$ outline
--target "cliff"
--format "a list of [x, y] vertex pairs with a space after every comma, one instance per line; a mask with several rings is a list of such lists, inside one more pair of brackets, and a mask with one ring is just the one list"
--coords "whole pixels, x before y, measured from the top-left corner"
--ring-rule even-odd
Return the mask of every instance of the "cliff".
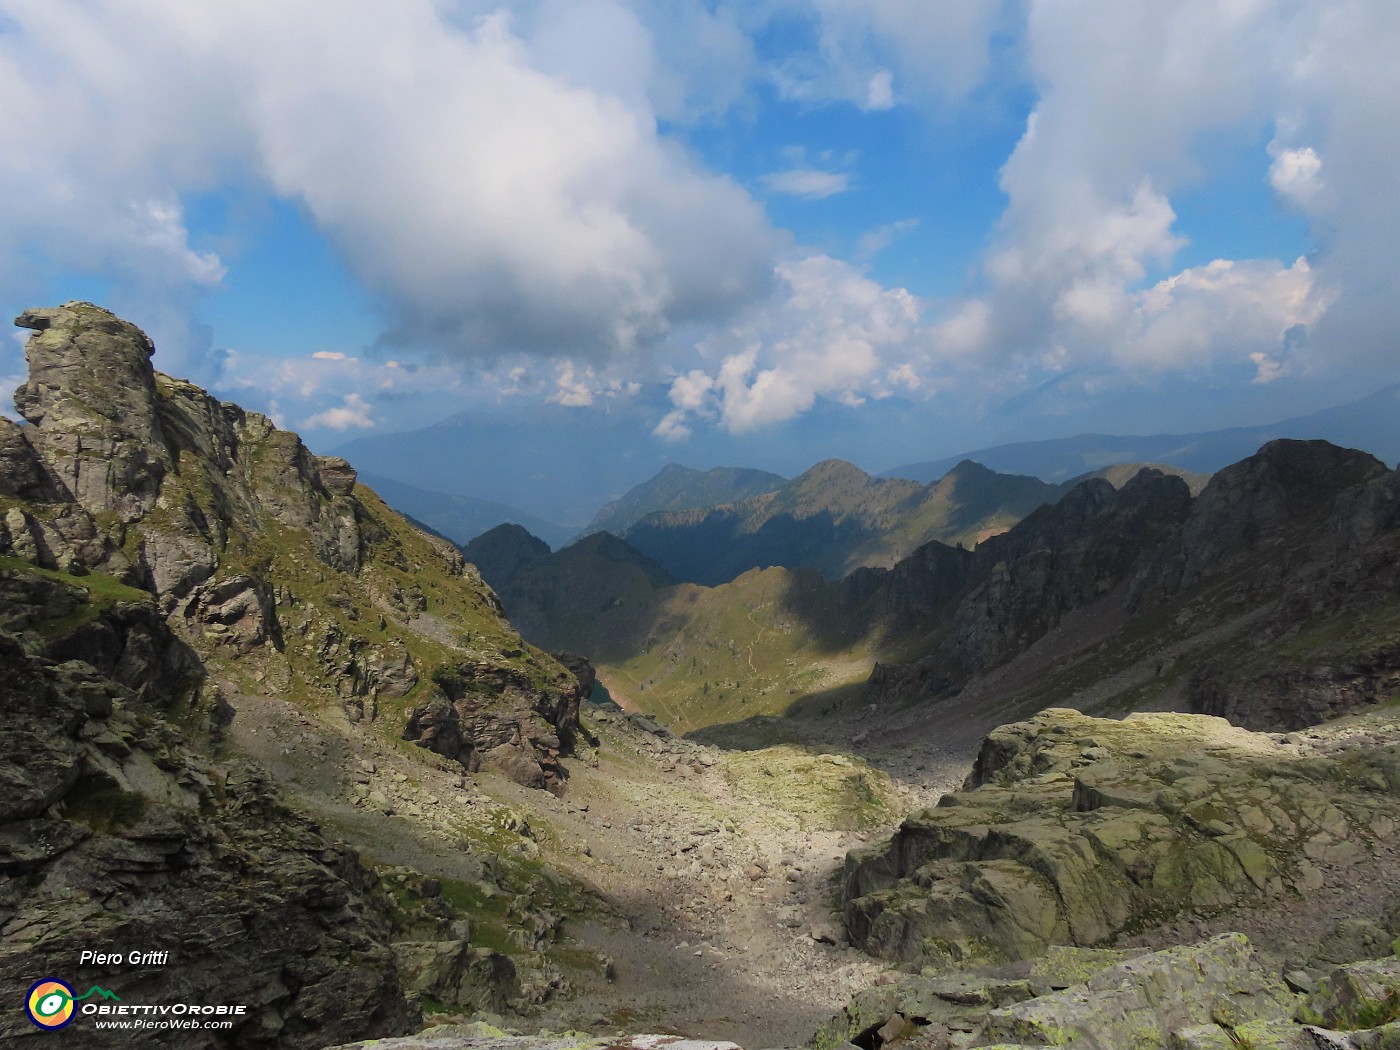
[[[136, 327], [89, 303], [26, 311], [16, 323], [35, 332], [26, 345], [30, 376], [14, 400], [28, 427], [0, 419], [0, 552], [45, 568], [102, 573], [152, 595], [170, 628], [199, 655], [224, 687], [276, 692], [306, 704], [338, 703], [349, 719], [437, 748], [442, 735], [422, 735], [423, 714], [458, 727], [451, 755], [472, 770], [490, 764], [533, 786], [558, 783], [558, 754], [569, 747], [577, 722], [578, 682], [565, 668], [520, 640], [490, 590], [451, 545], [413, 528], [356, 481], [355, 470], [341, 458], [313, 456], [297, 437], [267, 420], [151, 368], [152, 343]], [[212, 704], [216, 689], [205, 688], [200, 703]]]

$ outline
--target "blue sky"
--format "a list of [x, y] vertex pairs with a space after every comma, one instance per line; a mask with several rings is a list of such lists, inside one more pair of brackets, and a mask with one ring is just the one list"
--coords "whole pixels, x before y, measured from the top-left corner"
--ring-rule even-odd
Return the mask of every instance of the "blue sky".
[[[1281, 418], [1336, 404], [1395, 381], [1400, 300], [1400, 6], [1389, 0], [1096, 0], [806, 0], [677, 3], [660, 0], [315, 0], [190, 4], [181, 0], [0, 0], [0, 305], [9, 310], [80, 297], [101, 302], [148, 329], [158, 344], [157, 368], [194, 379], [303, 433], [318, 450], [466, 412], [529, 418], [544, 403], [574, 409], [585, 443], [600, 413], [624, 411], [654, 456], [702, 466], [713, 456], [798, 464], [813, 441], [811, 419], [841, 412], [853, 459], [872, 470], [1003, 441], [1097, 430], [1186, 431]], [[12, 386], [24, 368], [18, 339], [0, 346], [0, 381]]]

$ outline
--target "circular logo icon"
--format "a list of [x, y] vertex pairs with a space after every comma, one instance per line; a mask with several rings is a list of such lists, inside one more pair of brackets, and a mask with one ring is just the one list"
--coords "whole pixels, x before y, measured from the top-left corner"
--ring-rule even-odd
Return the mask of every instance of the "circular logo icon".
[[58, 1029], [72, 1022], [75, 1012], [74, 991], [66, 982], [53, 978], [47, 978], [35, 983], [29, 991], [26, 1002], [26, 1012], [35, 1025], [45, 1029]]

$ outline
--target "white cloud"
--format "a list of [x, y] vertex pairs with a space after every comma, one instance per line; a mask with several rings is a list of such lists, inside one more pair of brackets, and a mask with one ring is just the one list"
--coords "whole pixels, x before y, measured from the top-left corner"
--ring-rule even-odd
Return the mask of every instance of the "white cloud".
[[464, 396], [467, 381], [460, 368], [452, 364], [425, 365], [395, 361], [374, 362], [339, 351], [318, 351], [302, 357], [276, 358], [254, 351], [229, 349], [217, 389], [250, 408], [263, 411], [279, 420], [296, 419], [301, 427], [345, 429], [351, 426], [371, 426], [387, 405], [404, 399], [423, 400], [431, 397], [445, 404]]
[[862, 108], [871, 111], [878, 111], [894, 108], [895, 102], [893, 87], [893, 75], [890, 70], [883, 69], [876, 72], [870, 79], [865, 100]]
[[[1314, 327], [1334, 298], [1333, 292], [1319, 285], [1306, 259], [1299, 258], [1290, 267], [1268, 261], [1216, 260], [1205, 266], [1187, 269], [1134, 296], [1134, 316], [1115, 349], [1115, 359], [1122, 364], [1158, 369], [1194, 367], [1224, 358], [1247, 359], [1260, 366], [1259, 375], [1277, 376], [1296, 338], [1288, 335]], [[1259, 363], [1265, 359], [1273, 363], [1267, 369]]]
[[[313, 0], [280, 6], [249, 0], [195, 6], [176, 0], [98, 0], [81, 6], [7, 0], [8, 29], [0, 38], [0, 136], [26, 145], [0, 156], [0, 196], [27, 203], [0, 218], [0, 277], [18, 271], [35, 250], [53, 266], [114, 274], [138, 295], [174, 286], [188, 299], [220, 279], [220, 260], [189, 245], [178, 195], [237, 185], [263, 186], [301, 205], [396, 319], [390, 336], [485, 358], [515, 350], [605, 358], [646, 348], [681, 323], [722, 316], [764, 291], [773, 237], [760, 208], [732, 180], [708, 173], [660, 136], [649, 92], [656, 66], [650, 34], [618, 0], [549, 6], [534, 22], [536, 39], [522, 37], [504, 9], [454, 23], [437, 0]], [[735, 41], [718, 16], [705, 20], [714, 38]], [[691, 91], [678, 84], [671, 107], [690, 106]]]
[[[1385, 353], [1380, 333], [1400, 323], [1394, 288], [1400, 285], [1400, 263], [1386, 246], [1400, 238], [1400, 211], [1378, 187], [1400, 177], [1400, 78], [1389, 55], [1400, 47], [1400, 19], [1382, 15], [1383, 4], [1313, 0], [1289, 6], [1185, 0], [1168, 5], [1030, 5], [1027, 26], [1028, 69], [1039, 97], [1000, 179], [1009, 201], [982, 267], [982, 288], [949, 308], [932, 332], [942, 353], [975, 355], [1006, 370], [1126, 369], [1134, 373], [1250, 366], [1258, 383], [1342, 366]], [[1189, 191], [1209, 197], [1212, 155], [1197, 150], [1201, 142], [1253, 135], [1272, 124], [1276, 134], [1257, 162], [1276, 194], [1308, 216], [1321, 249], [1305, 260], [1227, 259], [1175, 269], [1187, 241], [1172, 200]]]
[[1280, 376], [1283, 370], [1282, 364], [1262, 352], [1250, 353], [1249, 358], [1257, 367], [1256, 375], [1251, 382], [1262, 385], [1272, 382]]
[[561, 362], [557, 378], [557, 386], [555, 392], [548, 397], [548, 401], [571, 407], [585, 407], [593, 404], [595, 399], [593, 391], [587, 382], [576, 376], [572, 362]]
[[1322, 166], [1322, 160], [1310, 146], [1297, 149], [1272, 150], [1274, 157], [1269, 169], [1270, 184], [1282, 197], [1299, 206], [1306, 206], [1321, 188], [1321, 181], [1318, 176]]
[[[442, 391], [464, 374], [451, 361], [468, 356], [494, 394], [522, 393], [579, 404], [620, 393], [643, 365], [657, 363], [675, 375], [664, 432], [678, 435], [702, 420], [740, 431], [792, 417], [820, 399], [880, 399], [896, 385], [928, 391], [953, 373], [1014, 387], [1048, 373], [1233, 369], [1264, 384], [1364, 360], [1393, 367], [1393, 332], [1400, 327], [1400, 210], [1385, 189], [1400, 179], [1400, 19], [1377, 0], [1068, 4], [1043, 0], [827, 0], [677, 5], [658, 0], [324, 0], [193, 4], [172, 0], [0, 0], [0, 137], [0, 200], [24, 203], [0, 208], [0, 279], [15, 297], [39, 294], [58, 270], [82, 270], [114, 285], [110, 304], [152, 331], [168, 371], [212, 374], [209, 333], [190, 324], [195, 303], [222, 280], [227, 259], [191, 237], [181, 202], [229, 191], [290, 199], [317, 223], [392, 322], [386, 339], [449, 352], [420, 371], [362, 362], [330, 349], [281, 367], [234, 354], [226, 376], [306, 419], [353, 411], [351, 394], [380, 417], [385, 397]], [[755, 79], [768, 75], [786, 98], [872, 110], [913, 105], [940, 117], [953, 105], [983, 106], [994, 61], [1017, 62], [1035, 109], [999, 177], [1008, 202], [968, 293], [932, 311], [837, 260], [818, 255], [774, 264], [785, 238], [734, 180], [706, 171], [667, 129], [753, 111]], [[1212, 142], [1268, 140], [1253, 177], [1306, 219], [1316, 247], [1304, 260], [1182, 258], [1189, 243], [1178, 216], [1185, 193], [1210, 196]], [[770, 191], [817, 199], [850, 189], [849, 160], [798, 151], [762, 180]], [[774, 59], [756, 50], [778, 18], [806, 22], [815, 46]], [[913, 225], [908, 219], [860, 235], [853, 258], [866, 262]], [[508, 377], [523, 352], [548, 359]]]
[[710, 371], [693, 370], [673, 380], [670, 395], [674, 407], [655, 431], [666, 437], [685, 436], [690, 418], [712, 419], [731, 432], [742, 433], [787, 420], [810, 409], [819, 396], [854, 405], [889, 392], [891, 382], [913, 387], [914, 370], [907, 358], [918, 337], [919, 308], [913, 297], [903, 289], [886, 289], [843, 262], [824, 256], [810, 256], [778, 265], [779, 294], [740, 323], [706, 340], [699, 349], [712, 363]]
[[376, 424], [370, 413], [370, 407], [357, 393], [349, 393], [340, 406], [328, 409], [309, 417], [301, 422], [300, 427], [306, 429], [327, 429], [341, 431], [353, 428], [373, 428]]
[[823, 199], [849, 190], [850, 180], [848, 174], [808, 168], [800, 168], [768, 174], [762, 177], [761, 181], [771, 191], [810, 200]]

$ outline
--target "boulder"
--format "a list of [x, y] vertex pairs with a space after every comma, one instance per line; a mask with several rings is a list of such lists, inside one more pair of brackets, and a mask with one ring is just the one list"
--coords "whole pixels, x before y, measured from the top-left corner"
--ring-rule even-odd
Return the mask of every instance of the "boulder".
[[1295, 1002], [1281, 980], [1263, 970], [1243, 936], [1230, 933], [1199, 944], [1169, 949], [1113, 966], [1078, 987], [993, 1011], [971, 1046], [987, 1047], [1001, 1043], [1056, 1045], [1077, 1050], [1166, 1050], [1173, 1045], [1174, 1032], [1207, 1024], [1234, 1028], [1252, 1021], [1288, 1018]]
[[1034, 958], [1055, 944], [1099, 945], [1132, 926], [1185, 911], [1218, 909], [1238, 902], [1276, 897], [1317, 879], [1316, 862], [1354, 864], [1400, 829], [1400, 799], [1368, 785], [1389, 785], [1392, 749], [1363, 746], [1329, 757], [1299, 755], [1273, 737], [1262, 737], [1205, 715], [1136, 714], [1120, 722], [1051, 709], [1031, 720], [1001, 727], [987, 737], [963, 790], [944, 797], [937, 808], [909, 816], [890, 842], [848, 854], [843, 879], [843, 916], [851, 943], [879, 956], [920, 965], [944, 966]]
[[317, 456], [314, 461], [321, 483], [327, 491], [336, 496], [348, 496], [353, 492], [357, 477], [357, 472], [344, 458], [336, 456]]
[[440, 1003], [476, 1012], [502, 1013], [520, 992], [515, 966], [509, 957], [491, 949], [472, 947], [467, 940], [452, 941], [396, 942], [393, 947], [405, 989], [421, 996], [428, 996]]

